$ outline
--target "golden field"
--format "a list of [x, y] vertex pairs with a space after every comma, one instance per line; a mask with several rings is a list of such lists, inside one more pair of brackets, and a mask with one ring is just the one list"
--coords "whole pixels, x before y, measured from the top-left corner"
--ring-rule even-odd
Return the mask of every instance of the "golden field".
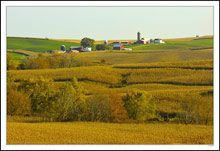
[[119, 124], [87, 122], [74, 122], [58, 123], [54, 122], [48, 123], [25, 123], [7, 122], [7, 144], [213, 144], [213, 126], [195, 125], [169, 124], [140, 124], [142, 123], [134, 124]]
[[[168, 45], [152, 45], [152, 50], [150, 45], [142, 46], [136, 46], [144, 49], [129, 51], [114, 51], [110, 50], [86, 52], [80, 53], [76, 55], [92, 62], [90, 65], [70, 68], [42, 69], [14, 70], [8, 70], [7, 73], [13, 76], [17, 85], [22, 84], [22, 81], [28, 79], [36, 79], [40, 77], [53, 79], [51, 80], [52, 89], [58, 91], [69, 81], [74, 77], [78, 78], [79, 83], [85, 90], [85, 99], [92, 97], [102, 95], [108, 95], [114, 93], [124, 96], [131, 90], [135, 90], [145, 91], [151, 95], [152, 99], [156, 106], [156, 118], [146, 121], [139, 122], [135, 120], [128, 119], [120, 123], [84, 122], [80, 121], [70, 122], [57, 122], [56, 119], [44, 119], [44, 117], [31, 116], [7, 117], [7, 144], [213, 144], [213, 60], [213, 51], [212, 42], [210, 39], [214, 36], [206, 36], [202, 37], [194, 37], [174, 39], [166, 39]], [[170, 117], [168, 121], [160, 113], [170, 114], [187, 115], [194, 116], [202, 121], [200, 122], [195, 122], [185, 125], [183, 116]], [[49, 39], [55, 41], [74, 42], [78, 44], [81, 40], [61, 39]], [[96, 44], [104, 42], [100, 40]], [[26, 52], [20, 49], [18, 52]], [[52, 55], [46, 53], [44, 55]], [[104, 59], [104, 63], [100, 62]], [[208, 119], [206, 123], [204, 119]], [[29, 55], [34, 57], [34, 54]]]

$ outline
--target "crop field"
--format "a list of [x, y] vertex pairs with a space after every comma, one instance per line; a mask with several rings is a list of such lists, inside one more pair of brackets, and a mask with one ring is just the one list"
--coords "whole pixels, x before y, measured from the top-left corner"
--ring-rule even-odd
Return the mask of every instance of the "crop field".
[[[130, 45], [125, 47], [131, 47], [133, 51], [124, 51], [110, 50], [86, 52], [75, 54], [81, 57], [92, 62], [89, 66], [84, 66], [68, 68], [19, 70], [8, 70], [7, 74], [12, 75], [17, 85], [21, 84], [22, 80], [32, 79], [36, 79], [40, 77], [52, 79], [53, 90], [59, 92], [64, 85], [74, 77], [78, 78], [79, 83], [85, 91], [85, 99], [101, 95], [119, 94], [120, 96], [124, 96], [129, 92], [133, 90], [145, 91], [151, 95], [151, 99], [156, 106], [156, 112], [158, 120], [148, 121], [134, 121], [130, 119], [120, 123], [84, 122], [80, 121], [70, 122], [45, 121], [40, 118], [32, 116], [22, 117], [7, 117], [7, 144], [213, 144], [213, 113], [212, 107], [213, 99], [213, 36], [205, 36], [203, 37], [194, 37], [174, 39], [165, 39], [166, 44], [138, 45]], [[33, 57], [47, 50], [59, 49], [61, 45], [65, 44], [67, 48], [70, 46], [76, 46], [80, 45], [80, 40], [62, 39], [48, 39], [26, 38], [8, 37], [8, 53], [13, 53], [14, 59], [19, 60], [20, 55], [15, 53], [25, 54], [31, 57]], [[193, 107], [192, 113], [199, 118], [207, 118], [206, 125], [205, 122], [184, 125], [180, 117], [176, 116], [166, 121], [164, 117], [158, 115], [161, 113], [174, 114], [184, 113], [188, 111], [187, 105]], [[95, 44], [104, 43], [100, 39]], [[100, 63], [102, 59], [106, 63]], [[52, 55], [48, 53], [44, 55]]]
[[103, 123], [81, 122], [74, 122], [58, 123], [54, 122], [46, 123], [29, 123], [7, 122], [7, 144], [213, 144], [213, 126], [195, 125], [169, 124], [117, 124]]

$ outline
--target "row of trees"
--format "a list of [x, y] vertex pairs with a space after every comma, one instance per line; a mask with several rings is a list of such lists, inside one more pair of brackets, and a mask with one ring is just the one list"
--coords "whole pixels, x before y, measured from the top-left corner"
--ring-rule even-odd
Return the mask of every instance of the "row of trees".
[[178, 122], [188, 124], [208, 124], [213, 122], [213, 96], [209, 93], [200, 95], [200, 94], [187, 96], [183, 99], [180, 99], [180, 108], [179, 112], [173, 113], [158, 112], [157, 107], [150, 94], [144, 91], [136, 90], [130, 91], [123, 95], [116, 93], [85, 96], [86, 90], [78, 83], [76, 78], [74, 78], [70, 81], [66, 82], [58, 91], [54, 89], [54, 83], [52, 79], [47, 79], [43, 78], [26, 80], [19, 84], [14, 82], [14, 80], [9, 74], [7, 77], [7, 114], [12, 116], [17, 115], [21, 115], [36, 116], [46, 118], [51, 118], [60, 121], [91, 121], [114, 122], [119, 122], [130, 119], [135, 120], [142, 121], [159, 119], [161, 116], [166, 122], [170, 119], [174, 119]]
[[12, 116], [17, 115], [39, 116], [46, 118], [51, 118], [55, 119], [59, 121], [92, 121], [115, 122], [119, 122], [127, 119], [140, 120], [147, 120], [155, 116], [156, 107], [154, 103], [151, 99], [150, 95], [143, 91], [134, 90], [134, 91], [128, 92], [126, 96], [122, 96], [116, 93], [112, 93], [109, 95], [100, 95], [86, 96], [85, 91], [78, 82], [76, 78], [73, 78], [71, 81], [67, 82], [57, 92], [53, 88], [53, 80], [41, 78], [37, 79], [32, 79], [24, 81], [17, 85], [13, 81], [13, 79], [9, 76], [7, 84], [7, 114]]
[[39, 54], [38, 56], [29, 58], [22, 60], [19, 64], [18, 62], [13, 60], [13, 56], [9, 55], [7, 57], [7, 70], [22, 69], [46, 69], [53, 68], [51, 69], [60, 68], [69, 68], [73, 67], [88, 66], [93, 64], [85, 58], [83, 57], [81, 57], [75, 54], [69, 53], [61, 54], [55, 53], [53, 54]]

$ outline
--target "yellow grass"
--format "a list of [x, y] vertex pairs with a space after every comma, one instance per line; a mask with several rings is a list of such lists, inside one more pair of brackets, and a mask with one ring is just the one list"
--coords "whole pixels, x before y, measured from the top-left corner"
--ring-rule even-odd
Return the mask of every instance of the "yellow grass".
[[77, 122], [55, 123], [23, 123], [7, 122], [7, 144], [213, 144], [213, 126], [197, 125], [168, 124], [117, 124], [105, 123], [83, 122]]

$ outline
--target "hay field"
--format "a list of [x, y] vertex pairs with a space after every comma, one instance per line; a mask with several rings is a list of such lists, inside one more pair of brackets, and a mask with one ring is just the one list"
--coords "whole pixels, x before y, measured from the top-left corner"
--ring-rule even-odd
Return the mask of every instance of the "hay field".
[[88, 122], [74, 122], [58, 123], [54, 122], [50, 123], [25, 123], [7, 122], [7, 144], [213, 144], [213, 126], [195, 125], [169, 124], [129, 124], [119, 124]]

